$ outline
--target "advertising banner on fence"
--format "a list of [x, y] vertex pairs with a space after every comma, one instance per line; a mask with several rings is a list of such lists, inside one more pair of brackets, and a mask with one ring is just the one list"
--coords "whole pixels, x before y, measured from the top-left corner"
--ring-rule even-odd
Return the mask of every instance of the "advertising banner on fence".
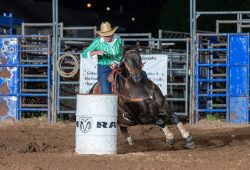
[[[167, 55], [163, 54], [143, 54], [142, 56], [141, 54], [142, 60], [142, 62], [145, 63], [143, 69], [147, 74], [148, 78], [152, 80], [161, 90], [164, 96], [165, 95], [167, 94], [167, 67], [168, 59]], [[95, 56], [88, 58], [81, 58], [80, 67], [80, 94], [83, 94], [88, 93], [91, 88], [97, 81], [97, 60]]]

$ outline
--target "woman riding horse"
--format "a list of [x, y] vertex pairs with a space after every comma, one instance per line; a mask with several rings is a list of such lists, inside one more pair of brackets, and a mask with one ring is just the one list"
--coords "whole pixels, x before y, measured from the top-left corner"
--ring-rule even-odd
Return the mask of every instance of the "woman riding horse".
[[[186, 147], [191, 148], [194, 144], [192, 137], [188, 131], [184, 127], [177, 116], [170, 110], [167, 102], [161, 91], [158, 86], [149, 79], [143, 74], [141, 57], [138, 50], [134, 49], [132, 50], [128, 50], [123, 57], [122, 63], [119, 68], [115, 70], [116, 74], [114, 80], [116, 84], [116, 90], [114, 93], [118, 95], [119, 100], [118, 107], [118, 124], [122, 133], [126, 138], [129, 144], [133, 146], [133, 140], [129, 134], [127, 129], [129, 126], [140, 125], [153, 124], [157, 125], [161, 127], [166, 137], [166, 141], [170, 146], [174, 146], [174, 135], [165, 124], [168, 118], [174, 123], [176, 124], [186, 142]], [[94, 93], [93, 89], [99, 89], [93, 87], [90, 93]]]

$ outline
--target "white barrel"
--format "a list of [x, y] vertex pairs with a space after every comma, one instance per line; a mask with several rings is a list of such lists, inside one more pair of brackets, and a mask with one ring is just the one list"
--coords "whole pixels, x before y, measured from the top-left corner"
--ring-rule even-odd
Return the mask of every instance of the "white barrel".
[[76, 146], [75, 150], [77, 154], [117, 154], [117, 113], [118, 97], [115, 95], [91, 95], [77, 94], [77, 103], [76, 126]]

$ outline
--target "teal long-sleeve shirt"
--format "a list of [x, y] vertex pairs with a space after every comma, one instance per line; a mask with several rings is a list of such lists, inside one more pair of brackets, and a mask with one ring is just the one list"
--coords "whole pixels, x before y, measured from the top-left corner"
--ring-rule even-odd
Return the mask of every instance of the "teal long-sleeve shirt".
[[117, 61], [121, 61], [122, 57], [122, 52], [123, 42], [121, 38], [115, 34], [114, 35], [112, 41], [113, 42], [105, 42], [102, 36], [95, 39], [94, 40], [81, 54], [82, 57], [85, 58], [90, 56], [89, 52], [90, 53], [92, 51], [96, 51], [101, 50], [105, 52], [105, 54], [101, 56], [100, 55], [96, 56], [98, 57], [98, 64], [103, 65], [109, 65], [113, 63], [115, 59]]

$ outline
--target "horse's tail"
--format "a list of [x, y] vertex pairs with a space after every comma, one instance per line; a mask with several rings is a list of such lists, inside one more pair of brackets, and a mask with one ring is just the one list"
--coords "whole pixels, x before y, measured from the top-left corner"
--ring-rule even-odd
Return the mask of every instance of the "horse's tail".
[[168, 106], [170, 111], [174, 110], [173, 109], [172, 106], [173, 105], [169, 103], [171, 102], [166, 99], [168, 98], [172, 98], [174, 96], [172, 94], [168, 94], [164, 96], [164, 100], [165, 100]]
[[174, 96], [170, 94], [168, 94], [164, 96], [165, 101], [167, 98], [172, 98]]

